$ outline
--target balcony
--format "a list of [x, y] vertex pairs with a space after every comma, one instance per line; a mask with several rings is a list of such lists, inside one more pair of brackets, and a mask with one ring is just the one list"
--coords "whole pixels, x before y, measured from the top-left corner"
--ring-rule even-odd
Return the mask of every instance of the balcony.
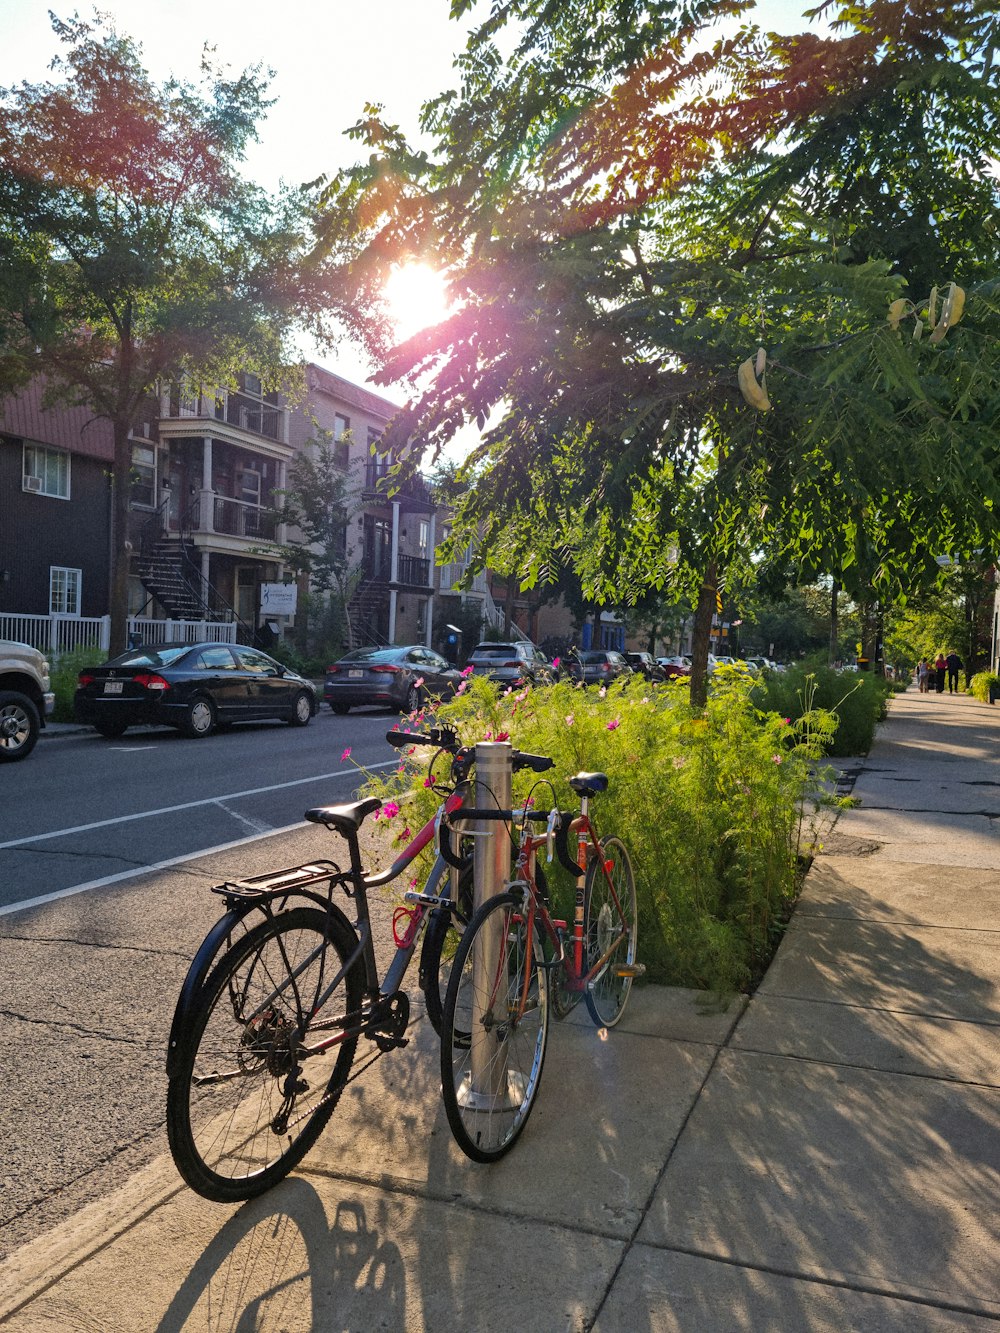
[[277, 523], [274, 513], [266, 508], [245, 502], [216, 495], [214, 499], [213, 525], [215, 533], [253, 539], [275, 540]]
[[258, 399], [238, 393], [228, 393], [222, 401], [216, 401], [215, 418], [241, 429], [277, 441], [283, 441], [282, 426], [284, 413], [282, 409], [262, 402]]
[[430, 560], [425, 558], [399, 554], [397, 568], [397, 582], [413, 586], [424, 587], [430, 587]]
[[[417, 501], [430, 506], [432, 503], [427, 485], [420, 476], [408, 478], [400, 485], [397, 477], [393, 475], [393, 464], [385, 461], [371, 460], [365, 464], [364, 493], [369, 497], [379, 498], [389, 501], [396, 499], [408, 499]], [[386, 488], [397, 488], [394, 495], [389, 495]]]

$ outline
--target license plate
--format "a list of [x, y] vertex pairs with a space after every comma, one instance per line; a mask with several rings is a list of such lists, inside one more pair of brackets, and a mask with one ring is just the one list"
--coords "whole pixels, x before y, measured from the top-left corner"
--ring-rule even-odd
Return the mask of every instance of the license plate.
[[123, 682], [119, 681], [107, 681], [104, 685], [104, 694], [121, 694], [123, 691]]
[[364, 671], [359, 669], [351, 669], [347, 672], [350, 678], [362, 678], [364, 675]]

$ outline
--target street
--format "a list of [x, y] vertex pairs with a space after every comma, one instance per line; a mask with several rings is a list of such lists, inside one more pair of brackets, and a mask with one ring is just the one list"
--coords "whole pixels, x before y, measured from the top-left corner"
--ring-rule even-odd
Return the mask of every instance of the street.
[[[351, 800], [362, 777], [352, 761], [375, 770], [399, 762], [383, 737], [397, 717], [375, 710], [336, 718], [325, 708], [304, 730], [271, 723], [242, 727], [193, 742], [162, 730], [137, 730], [112, 744], [91, 734], [43, 739], [27, 761], [0, 769], [0, 999], [8, 1056], [0, 1119], [3, 1188], [0, 1192], [0, 1257], [104, 1195], [164, 1149], [165, 1045], [174, 1004], [192, 955], [223, 907], [211, 884], [339, 853], [338, 837], [300, 818], [307, 807]], [[373, 895], [372, 910], [381, 961], [391, 949], [391, 898]], [[374, 826], [370, 843], [388, 848], [389, 836]]]

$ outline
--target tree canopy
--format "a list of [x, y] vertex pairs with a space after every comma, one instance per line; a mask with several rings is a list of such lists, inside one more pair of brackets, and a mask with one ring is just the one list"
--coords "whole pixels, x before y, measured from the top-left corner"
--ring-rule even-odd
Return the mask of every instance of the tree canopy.
[[[825, 571], [856, 585], [896, 590], [935, 576], [934, 553], [993, 542], [997, 507], [996, 217], [999, 85], [993, 58], [998, 19], [981, 1], [890, 0], [820, 5], [805, 32], [775, 35], [748, 23], [721, 37], [709, 30], [721, 6], [589, 0], [570, 15], [550, 0], [510, 0], [475, 29], [457, 65], [460, 85], [425, 104], [423, 122], [434, 148], [416, 153], [371, 107], [353, 131], [368, 157], [329, 185], [319, 241], [365, 304], [392, 263], [417, 255], [445, 265], [458, 309], [442, 324], [390, 349], [377, 316], [368, 334], [387, 381], [410, 377], [419, 388], [394, 429], [435, 453], [466, 423], [501, 413], [467, 463], [453, 539], [533, 583], [572, 563], [591, 596], [618, 601], [671, 583], [690, 595], [751, 554], [797, 559], [806, 578]], [[956, 281], [969, 293], [963, 323], [934, 344], [912, 333], [941, 315], [932, 291]], [[766, 348], [766, 411], [753, 409], [738, 388], [736, 368]], [[896, 329], [885, 318], [894, 301], [913, 303]], [[735, 22], [750, 6], [732, 2], [720, 11]]]
[[287, 358], [286, 335], [300, 312], [309, 310], [299, 264], [305, 194], [290, 193], [271, 199], [238, 174], [243, 153], [267, 107], [267, 79], [258, 67], [228, 79], [205, 61], [200, 85], [149, 79], [136, 44], [112, 28], [53, 18], [53, 27], [64, 48], [51, 81], [0, 90], [0, 391], [41, 374], [53, 388], [110, 420], [114, 436], [114, 583], [112, 595], [112, 644], [123, 648], [127, 602], [130, 430], [140, 418], [143, 401], [161, 380], [190, 375], [214, 387], [231, 381], [239, 368], [272, 375]]

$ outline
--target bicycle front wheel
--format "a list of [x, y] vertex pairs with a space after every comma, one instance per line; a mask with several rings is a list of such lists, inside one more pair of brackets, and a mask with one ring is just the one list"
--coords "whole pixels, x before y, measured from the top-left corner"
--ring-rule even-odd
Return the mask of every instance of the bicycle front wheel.
[[528, 933], [526, 915], [520, 895], [508, 893], [489, 899], [475, 914], [459, 944], [448, 985], [443, 1018], [441, 1057], [443, 1099], [450, 1127], [459, 1146], [473, 1161], [494, 1161], [509, 1151], [527, 1123], [539, 1087], [548, 1033], [548, 982], [537, 932]]
[[632, 967], [635, 961], [637, 940], [636, 921], [637, 913], [635, 880], [630, 858], [624, 844], [616, 837], [610, 837], [601, 842], [602, 855], [591, 859], [585, 881], [585, 946], [588, 971], [611, 951], [597, 977], [587, 986], [586, 1000], [592, 1019], [598, 1026], [609, 1027], [617, 1024], [625, 1007], [632, 984]]
[[324, 1000], [323, 995], [358, 943], [346, 923], [315, 908], [297, 907], [265, 920], [232, 945], [213, 968], [179, 1041], [179, 1066], [168, 1087], [167, 1124], [171, 1152], [182, 1177], [201, 1196], [217, 1202], [234, 1202], [258, 1196], [284, 1177], [306, 1154], [331, 1116], [345, 1084], [355, 1052], [362, 988], [359, 967], [352, 967]]

